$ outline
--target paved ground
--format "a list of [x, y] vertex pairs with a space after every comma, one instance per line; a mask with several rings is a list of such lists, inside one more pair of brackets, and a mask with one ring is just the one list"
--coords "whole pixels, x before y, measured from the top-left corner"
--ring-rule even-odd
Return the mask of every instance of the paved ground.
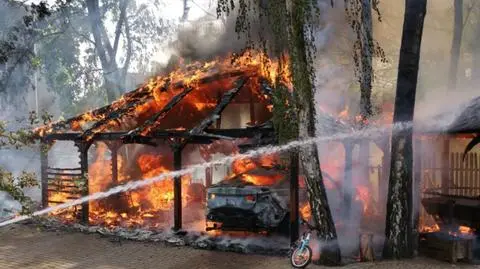
[[[78, 233], [56, 232], [45, 232], [30, 225], [17, 225], [0, 228], [0, 269], [10, 268], [21, 269], [45, 268], [52, 269], [78, 269], [82, 268], [109, 269], [147, 269], [151, 268], [160, 269], [181, 269], [226, 268], [230, 269], [243, 268], [255, 269], [273, 268], [277, 269], [290, 268], [287, 258], [236, 254], [214, 251], [199, 250], [187, 247], [172, 247], [159, 244], [132, 242], [114, 242], [96, 235], [89, 235]], [[459, 267], [464, 268], [480, 268], [480, 266], [469, 266], [453, 265], [422, 258], [406, 261], [352, 264], [343, 268], [378, 268], [395, 269], [418, 268], [418, 269]], [[321, 268], [313, 265], [308, 268]]]

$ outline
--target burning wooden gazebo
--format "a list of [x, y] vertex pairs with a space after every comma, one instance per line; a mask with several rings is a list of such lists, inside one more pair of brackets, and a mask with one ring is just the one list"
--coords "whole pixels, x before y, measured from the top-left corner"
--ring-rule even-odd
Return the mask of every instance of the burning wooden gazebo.
[[[271, 61], [263, 55], [247, 52], [239, 57], [205, 63], [195, 63], [179, 69], [166, 76], [153, 78], [136, 90], [129, 92], [113, 103], [68, 119], [45, 126], [36, 130], [43, 144], [48, 146], [57, 141], [73, 141], [79, 150], [80, 168], [57, 168], [49, 167], [47, 155], [49, 150], [42, 150], [41, 161], [42, 202], [45, 208], [54, 201], [49, 201], [49, 194], [55, 183], [54, 178], [61, 176], [64, 181], [81, 181], [87, 187], [80, 190], [66, 191], [70, 198], [89, 195], [88, 180], [88, 151], [92, 144], [100, 141], [106, 144], [114, 157], [111, 162], [112, 182], [118, 182], [118, 161], [116, 157], [123, 144], [141, 144], [155, 147], [161, 143], [167, 144], [173, 153], [173, 170], [182, 170], [182, 150], [189, 144], [208, 144], [220, 140], [248, 139], [248, 147], [254, 147], [276, 143], [275, 134], [271, 120], [273, 79], [278, 76], [279, 63]], [[290, 201], [291, 236], [294, 241], [298, 235], [298, 180], [290, 180]], [[182, 229], [182, 188], [181, 177], [175, 177], [174, 182], [174, 230]], [[248, 119], [238, 120], [236, 124], [222, 113], [227, 109], [235, 106], [238, 111], [233, 113]], [[81, 207], [81, 220], [86, 224], [89, 219], [89, 204], [84, 202]], [[291, 164], [291, 179], [298, 178], [298, 170], [296, 162]], [[288, 74], [285, 74], [283, 84], [289, 85]], [[206, 185], [211, 184], [211, 179], [206, 178]]]
[[[438, 116], [433, 122], [442, 121], [446, 118], [452, 118], [446, 126], [426, 127], [420, 134], [426, 136], [439, 136], [444, 138], [440, 140], [442, 152], [431, 152], [440, 156], [437, 158], [427, 158], [421, 155], [417, 155], [417, 176], [420, 182], [424, 182], [424, 187], [422, 203], [428, 213], [436, 216], [439, 222], [446, 225], [453, 224], [455, 219], [460, 221], [459, 225], [465, 225], [476, 228], [480, 228], [480, 216], [477, 212], [480, 207], [480, 168], [477, 155], [469, 152], [479, 140], [480, 126], [479, 116], [480, 106], [480, 96], [461, 106], [463, 110], [457, 115], [450, 113]], [[417, 152], [425, 151], [426, 144], [420, 138], [416, 143]], [[460, 138], [464, 141], [460, 144], [454, 139]]]

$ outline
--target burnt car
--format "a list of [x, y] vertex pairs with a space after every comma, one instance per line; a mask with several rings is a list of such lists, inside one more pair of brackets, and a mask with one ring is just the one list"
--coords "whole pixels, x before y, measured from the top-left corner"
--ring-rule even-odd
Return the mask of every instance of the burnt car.
[[266, 168], [259, 168], [222, 181], [208, 188], [207, 193], [207, 210], [206, 214], [207, 224], [206, 230], [241, 231], [249, 231], [254, 232], [265, 231], [269, 232], [276, 231], [288, 231], [288, 182], [287, 177], [284, 172]]
[[[289, 175], [288, 171], [269, 167], [262, 167], [237, 175], [232, 178], [226, 179], [212, 186], [207, 189], [206, 230], [239, 231], [244, 231], [257, 232], [262, 231], [279, 233], [287, 236], [289, 232]], [[300, 201], [307, 201], [307, 192], [300, 187], [299, 195]], [[337, 182], [323, 171], [324, 178], [331, 181], [338, 189]]]

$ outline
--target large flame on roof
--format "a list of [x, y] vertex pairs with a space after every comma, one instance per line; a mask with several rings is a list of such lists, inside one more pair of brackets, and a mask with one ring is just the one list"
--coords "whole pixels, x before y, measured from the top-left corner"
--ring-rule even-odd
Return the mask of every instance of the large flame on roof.
[[[133, 129], [142, 125], [150, 118], [164, 108], [173, 97], [179, 94], [185, 89], [190, 87], [194, 90], [184, 98], [185, 102], [176, 111], [180, 112], [194, 114], [202, 119], [217, 103], [218, 95], [231, 88], [232, 83], [240, 77], [249, 77], [251, 85], [246, 85], [257, 99], [265, 100], [266, 96], [254, 84], [264, 80], [271, 85], [280, 82], [292, 89], [291, 75], [286, 55], [279, 60], [273, 60], [263, 53], [255, 50], [248, 50], [238, 56], [233, 54], [228, 57], [204, 63], [196, 62], [187, 65], [183, 65], [167, 75], [153, 77], [138, 89], [124, 95], [119, 99], [108, 106], [87, 112], [66, 121], [53, 123], [36, 129], [36, 133], [41, 136], [51, 133], [57, 133], [71, 130], [81, 132], [90, 129], [94, 123], [102, 123], [90, 130], [91, 134], [85, 138], [91, 138], [93, 134], [106, 131], [125, 131]], [[150, 123], [141, 130], [144, 135], [157, 128], [168, 129], [188, 128], [192, 126], [178, 126], [177, 122], [168, 124], [163, 118], [159, 121]]]

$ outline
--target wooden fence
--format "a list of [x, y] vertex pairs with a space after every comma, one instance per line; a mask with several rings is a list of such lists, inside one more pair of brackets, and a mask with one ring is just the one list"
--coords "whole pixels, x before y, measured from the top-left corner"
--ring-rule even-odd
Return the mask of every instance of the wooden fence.
[[[432, 193], [439, 193], [445, 195], [461, 196], [476, 197], [480, 197], [480, 158], [477, 153], [468, 153], [463, 160], [463, 153], [457, 152], [450, 153], [448, 165], [447, 167], [443, 167], [435, 161], [435, 156], [427, 156], [422, 158], [421, 162], [422, 172], [422, 176], [421, 180], [423, 192], [427, 194]], [[443, 177], [447, 177], [446, 181], [442, 182]]]
[[72, 200], [77, 199], [81, 197], [81, 191], [76, 181], [81, 181], [82, 177], [80, 168], [55, 168], [47, 167], [48, 185], [48, 203], [52, 205], [62, 203], [68, 200]]
[[[448, 166], [442, 168], [440, 158], [433, 154], [429, 156], [422, 156], [420, 165], [421, 169], [421, 176], [420, 180], [422, 190], [420, 196], [422, 198], [427, 198], [437, 196], [447, 196], [453, 199], [457, 197], [467, 197], [480, 199], [480, 158], [477, 153], [468, 153], [463, 160], [463, 153], [457, 152], [449, 153]], [[430, 226], [436, 223], [435, 218], [437, 216], [432, 216], [427, 213], [422, 205], [420, 205], [420, 226], [426, 225]]]

